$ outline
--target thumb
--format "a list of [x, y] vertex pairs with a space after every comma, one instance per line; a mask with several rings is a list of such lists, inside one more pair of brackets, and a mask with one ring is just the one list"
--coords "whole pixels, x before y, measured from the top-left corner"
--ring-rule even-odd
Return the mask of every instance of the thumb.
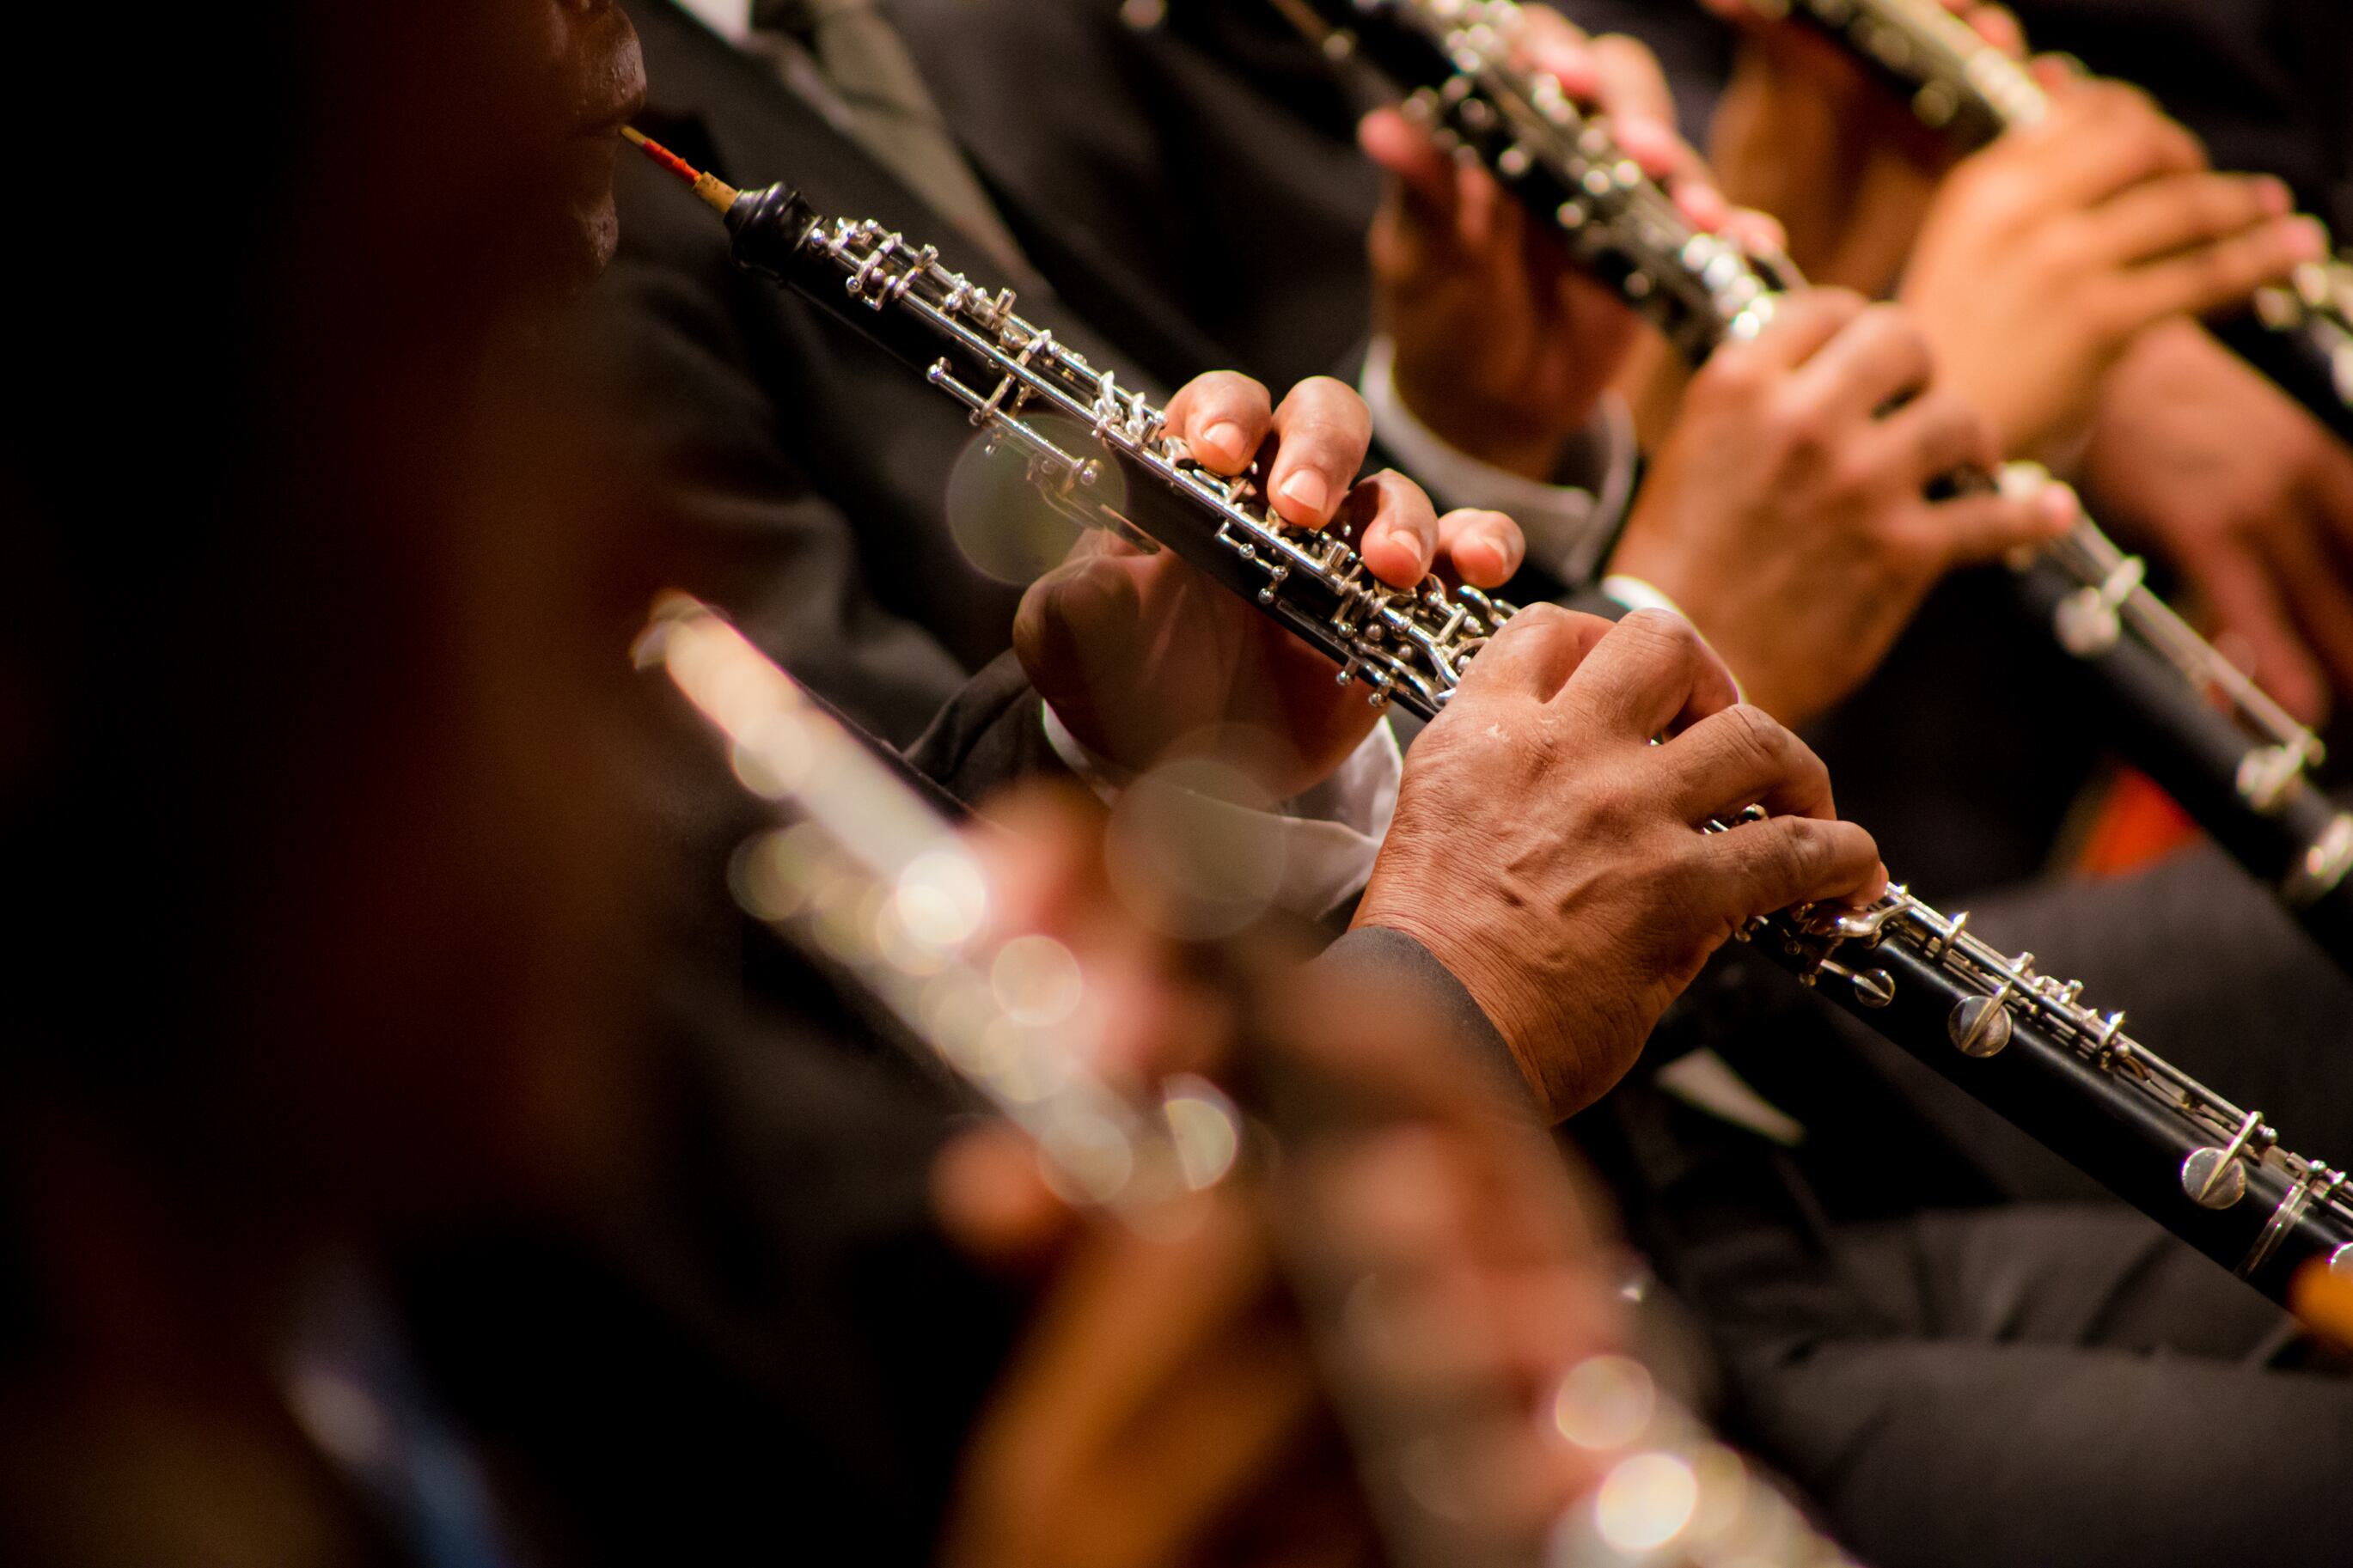
[[1131, 639], [1143, 610], [1143, 583], [1137, 573], [1158, 559], [1097, 552], [1074, 556], [1034, 582], [1022, 596], [1016, 613], [1012, 642], [1018, 659], [1033, 684], [1069, 721], [1073, 706], [1092, 711], [1091, 676]]

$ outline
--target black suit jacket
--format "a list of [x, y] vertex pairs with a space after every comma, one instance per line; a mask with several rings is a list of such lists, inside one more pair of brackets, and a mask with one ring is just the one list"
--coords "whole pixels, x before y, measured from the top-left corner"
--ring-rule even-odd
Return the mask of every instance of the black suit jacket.
[[1320, 373], [1355, 376], [1371, 310], [1365, 235], [1381, 190], [1378, 173], [1356, 146], [1356, 107], [1331, 66], [1263, 0], [1198, 0], [1169, 5], [1161, 25], [1138, 31], [1106, 0], [883, 0], [972, 160], [1017, 212], [1050, 212], [1089, 265], [1174, 308], [1220, 358], [1278, 387]]
[[[915, 740], [970, 674], [1007, 649], [1019, 587], [981, 569], [959, 541], [1042, 529], [1031, 559], [1053, 557], [1070, 537], [1067, 525], [1046, 525], [1029, 489], [977, 456], [976, 435], [955, 403], [815, 305], [733, 267], [714, 216], [659, 173], [630, 160], [618, 175], [621, 249], [592, 303], [623, 415], [653, 473], [676, 576], [732, 611], [764, 647], [862, 723], [901, 746]], [[642, 41], [651, 89], [646, 124], [733, 183], [752, 187], [786, 179], [827, 215], [871, 217], [939, 244], [950, 261], [987, 279], [987, 259], [775, 77], [665, 0], [627, 0]], [[1021, 311], [1132, 384], [1173, 384], [1215, 360], [1177, 312], [1091, 253], [1085, 238], [1007, 198], [1008, 217], [1055, 286], [1023, 292]], [[1115, 351], [1059, 289], [1063, 280], [1119, 325], [1136, 353]]]

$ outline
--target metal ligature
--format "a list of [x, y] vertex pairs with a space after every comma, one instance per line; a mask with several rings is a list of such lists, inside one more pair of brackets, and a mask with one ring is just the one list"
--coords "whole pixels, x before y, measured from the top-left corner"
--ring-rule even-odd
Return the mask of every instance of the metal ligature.
[[[1922, 124], [1948, 134], [1957, 146], [1974, 151], [2011, 129], [2033, 125], [2048, 112], [2048, 96], [2024, 66], [2001, 52], [1936, 0], [1751, 0], [1754, 9], [1769, 17], [1795, 16], [1845, 47], [1865, 68], [1903, 97]], [[2213, 324], [2215, 334], [2343, 438], [2353, 443], [2353, 258], [2339, 254], [2300, 267], [2289, 281], [2258, 292], [2252, 310]]]
[[[1786, 258], [1752, 258], [1729, 240], [1695, 228], [1662, 188], [1617, 147], [1605, 121], [1581, 111], [1548, 74], [1514, 66], [1511, 52], [1520, 13], [1513, 0], [1277, 0], [1336, 59], [1355, 61], [1398, 87], [1408, 115], [1482, 163], [1531, 211], [1557, 229], [1576, 260], [1615, 287], [1695, 364], [1723, 343], [1754, 337], [1772, 317], [1779, 295], [1803, 283]], [[2015, 584], [2026, 614], [2063, 648], [2086, 709], [2109, 724], [2116, 748], [2145, 770], [2288, 908], [2332, 959], [2353, 973], [2353, 816], [2339, 810], [2315, 777], [2327, 748], [2147, 587], [2145, 563], [2119, 549], [2090, 518], [2020, 564]], [[2040, 470], [2022, 465], [2000, 474], [1959, 473], [1952, 482], [1968, 489], [2041, 480]]]
[[[1224, 479], [1198, 470], [1148, 403], [1020, 317], [1009, 291], [987, 289], [943, 264], [936, 250], [866, 221], [825, 218], [787, 186], [742, 193], [679, 164], [706, 201], [724, 215], [737, 261], [789, 285], [875, 337], [966, 408], [987, 437], [1027, 455], [1033, 481], [1075, 517], [1170, 547], [1323, 651], [1377, 704], [1392, 701], [1426, 719], [1440, 713], [1470, 661], [1513, 608], [1431, 578], [1412, 591], [1391, 590], [1372, 578], [1339, 529], [1323, 534], [1283, 522], [1266, 509], [1251, 477]], [[2288, 1151], [2264, 1118], [2196, 1083], [2124, 1033], [2122, 1014], [2103, 1015], [2082, 1001], [2079, 985], [2038, 973], [2031, 956], [2006, 957], [1967, 931], [1967, 915], [1946, 917], [1896, 887], [1864, 910], [1801, 911], [1757, 920], [1742, 934], [1767, 955], [2276, 1300], [2297, 1268], [2316, 1258], [2353, 1271], [2353, 1212], [2340, 1171]]]
[[[1391, 1559], [1404, 1568], [1609, 1568], [1746, 1562], [1767, 1568], [1844, 1568], [1849, 1562], [1762, 1476], [1672, 1398], [1641, 1361], [1598, 1353], [1565, 1369], [1546, 1413], [1563, 1438], [1599, 1460], [1597, 1483], [1541, 1540], [1518, 1546], [1423, 1500], [1434, 1453], [1482, 1453], [1481, 1422], [1525, 1422], [1525, 1396], [1474, 1384], [1446, 1396], [1391, 1385], [1374, 1368], [1402, 1325], [1366, 1319], [1368, 1275], [1316, 1241], [1314, 1196], [1290, 1162], [1249, 1160], [1253, 1142], [1235, 1104], [1204, 1079], [1178, 1074], [1156, 1085], [1116, 1085], [1086, 1065], [1099, 1057], [1083, 965], [1054, 938], [991, 931], [987, 870], [950, 825], [715, 611], [683, 594], [660, 600], [635, 650], [641, 668], [659, 668], [729, 742], [737, 778], [789, 820], [746, 844], [730, 872], [738, 902], [883, 1005], [908, 1037], [1033, 1139], [1046, 1177], [1072, 1204], [1106, 1210], [1146, 1236], [1182, 1226], [1177, 1199], [1223, 1183], [1258, 1181], [1327, 1386], [1353, 1446]], [[1356, 1125], [1345, 1091], [1277, 1072], [1262, 1075], [1256, 1131], [1283, 1150], [1298, 1151]]]

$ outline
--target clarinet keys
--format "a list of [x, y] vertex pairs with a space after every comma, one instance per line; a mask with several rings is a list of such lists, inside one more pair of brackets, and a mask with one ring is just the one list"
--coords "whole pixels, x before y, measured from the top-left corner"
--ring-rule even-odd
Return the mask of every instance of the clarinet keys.
[[2180, 1180], [2184, 1194], [2202, 1208], [2220, 1211], [2235, 1205], [2247, 1191], [2244, 1169], [2236, 1159], [2227, 1157], [2223, 1150], [2209, 1147], [2193, 1151], [2183, 1163]]
[[2014, 1026], [2004, 996], [1998, 993], [1991, 996], [1968, 996], [1954, 1005], [1947, 1021], [1947, 1033], [1952, 1044], [1965, 1056], [1981, 1059], [1996, 1056], [2008, 1047], [2013, 1037]]

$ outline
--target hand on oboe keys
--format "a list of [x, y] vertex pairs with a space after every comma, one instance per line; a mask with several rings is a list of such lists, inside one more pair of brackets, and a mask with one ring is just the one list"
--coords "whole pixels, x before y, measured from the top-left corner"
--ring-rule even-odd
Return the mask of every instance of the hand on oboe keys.
[[2197, 325], [2178, 321], [2144, 334], [2107, 378], [2084, 467], [2104, 520], [2125, 542], [2159, 547], [2196, 589], [2215, 621], [2217, 641], [2300, 720], [2316, 724], [2328, 717], [2336, 692], [2353, 691], [2353, 449]]
[[[1746, 920], [1810, 901], [1870, 900], [1887, 879], [1870, 834], [1837, 819], [1827, 770], [1804, 742], [1759, 709], [1737, 704], [1731, 675], [1683, 618], [1642, 610], [1618, 623], [1541, 605], [1522, 611], [1474, 660], [1446, 711], [1419, 739], [1409, 760], [1395, 819], [1355, 921], [1391, 928], [1415, 937], [1466, 986], [1510, 1047], [1541, 1108], [1556, 1120], [1589, 1104], [1627, 1071], [1663, 1009]], [[1771, 814], [1715, 835], [1699, 831], [1711, 818], [1730, 821], [1753, 804]]]
[[[1074, 737], [1101, 756], [1133, 770], [1150, 766], [1173, 745], [1215, 726], [1245, 726], [1279, 744], [1264, 782], [1281, 800], [1323, 780], [1365, 739], [1379, 718], [1360, 687], [1335, 682], [1335, 667], [1238, 595], [1202, 577], [1170, 551], [1147, 554], [1107, 534], [1089, 534], [1024, 596], [1015, 628], [1015, 647], [1035, 687]], [[1410, 589], [1434, 570], [1477, 587], [1499, 587], [1518, 569], [1525, 545], [1516, 524], [1495, 511], [1461, 510], [1440, 517], [1419, 487], [1392, 471], [1357, 480], [1370, 443], [1370, 419], [1357, 394], [1328, 377], [1302, 382], [1276, 405], [1261, 384], [1234, 372], [1213, 372], [1187, 384], [1166, 405], [1168, 429], [1209, 472], [1232, 476], [1261, 460], [1264, 496], [1282, 521], [1319, 531], [1345, 521], [1368, 570], [1391, 587]]]
[[2056, 484], [2029, 497], [1990, 493], [1931, 497], [1929, 486], [1965, 465], [1990, 468], [2000, 458], [1992, 431], [1964, 397], [1935, 375], [1928, 340], [1907, 312], [1839, 290], [1818, 289], [1789, 297], [1764, 334], [1723, 347], [1694, 378], [1610, 563], [1610, 570], [1649, 582], [1689, 615], [1739, 679], [1746, 698], [1789, 725], [1808, 723], [1852, 690], [1876, 668], [1936, 582], [1949, 570], [1989, 562], [2064, 531], [2079, 515], [2071, 491]]
[[[1727, 198], [1769, 212], [1784, 225], [1788, 256], [1811, 281], [1881, 296], [1899, 277], [1937, 182], [1959, 153], [1952, 136], [1923, 127], [1905, 99], [1870, 78], [1853, 53], [1764, 0], [1702, 0], [1705, 7], [1739, 28], [1733, 69], [1709, 126], [1708, 160]], [[2005, 7], [1968, 0], [1943, 0], [1943, 4], [1998, 51], [2015, 59], [2024, 51], [2020, 24]]]
[[[1711, 8], [1744, 22], [1740, 64], [1715, 116], [1710, 153], [1724, 190], [1784, 218], [1793, 256], [1813, 279], [1877, 291], [1894, 287], [1918, 246], [1905, 297], [1921, 308], [1953, 376], [1994, 416], [2006, 450], [2068, 452], [2088, 432], [2079, 480], [2101, 521], [2126, 544], [2154, 550], [2179, 570], [2215, 619], [2217, 635], [2286, 708], [2309, 723], [2326, 715], [2333, 689], [2353, 689], [2353, 451], [2179, 313], [2235, 304], [2310, 239], [2269, 181], [2207, 173], [2196, 141], [2128, 86], [2078, 81], [2053, 61], [2034, 68], [2054, 104], [2050, 121], [1953, 168], [1953, 139], [1922, 132], [1903, 97], [1867, 79], [1851, 54], [1797, 21], [1764, 19], [1753, 0], [1706, 0]], [[2006, 11], [1947, 0], [2004, 56], [2022, 58], [2026, 41]]]
[[2199, 142], [2137, 89], [2116, 82], [2080, 80], [2046, 67], [2051, 109], [2042, 122], [2014, 131], [1954, 169], [1929, 211], [1901, 292], [1928, 331], [1942, 370], [1990, 417], [2005, 451], [2031, 455], [2082, 434], [2106, 374], [2142, 331], [2169, 318], [2232, 307], [2325, 252], [2319, 228], [2291, 214], [2291, 193], [2276, 179], [2211, 173]]
[[[1026, 1244], [1051, 1237], [1043, 1294], [1032, 1325], [965, 1449], [943, 1568], [1336, 1568], [1387, 1561], [1262, 1212], [1237, 1191], [1202, 1196], [1189, 1227], [1155, 1237], [1060, 1212], [1036, 1182], [1034, 1156], [1002, 1133], [972, 1134], [947, 1157], [967, 1207], [1033, 1205], [1041, 1220], [1015, 1234]], [[1468, 1530], [1535, 1557], [1551, 1525], [1599, 1478], [1598, 1458], [1567, 1443], [1547, 1422], [1549, 1395], [1570, 1368], [1624, 1342], [1599, 1254], [1541, 1200], [1547, 1184], [1517, 1138], [1470, 1121], [1405, 1122], [1307, 1157], [1287, 1197], [1312, 1200], [1328, 1262], [1382, 1286], [1375, 1342], [1343, 1347], [1361, 1362], [1340, 1374], [1393, 1379], [1424, 1400], [1492, 1398], [1497, 1416], [1456, 1480]], [[951, 1232], [984, 1257], [1003, 1242], [951, 1210]]]
[[[1625, 1338], [1611, 1270], [1548, 1145], [1449, 1044], [1409, 989], [1309, 966], [1279, 973], [1253, 1019], [1253, 1052], [1282, 1059], [1335, 1121], [1312, 1130], [1276, 1124], [1284, 1157], [1271, 1168], [1247, 1167], [1140, 1227], [1065, 1207], [1041, 1180], [1036, 1150], [1008, 1127], [983, 1128], [947, 1145], [934, 1170], [934, 1206], [950, 1237], [980, 1261], [1038, 1287], [1028, 1331], [965, 1449], [942, 1560], [951, 1568], [1167, 1568], [1214, 1562], [1268, 1568], [1380, 1562], [1373, 1522], [1331, 1403], [1402, 1390], [1426, 1406], [1492, 1412], [1459, 1501], [1483, 1531], [1529, 1549], [1596, 1477], [1599, 1462], [1541, 1421], [1562, 1374]], [[981, 839], [998, 934], [1042, 933], [1076, 955], [1088, 1005], [1119, 1032], [1092, 1067], [1119, 1082], [1149, 1085], [1177, 1070], [1229, 1077], [1237, 1064], [1235, 1001], [1129, 916], [1113, 892], [1092, 816], [1035, 798], [991, 807], [990, 820], [1014, 832]], [[1378, 1282], [1377, 1313], [1356, 1286]]]
[[[1369, 238], [1377, 328], [1394, 343], [1396, 388], [1406, 407], [1449, 445], [1494, 466], [1540, 480], [1553, 479], [1565, 446], [1591, 422], [1602, 395], [1624, 368], [1638, 340], [1639, 321], [1612, 288], [1572, 265], [1563, 244], [1541, 228], [1487, 172], [1456, 159], [1396, 110], [1368, 115], [1358, 131], [1363, 147], [1391, 176]], [[1754, 213], [1730, 213], [1696, 155], [1675, 135], [1672, 101], [1657, 61], [1639, 41], [1619, 35], [1588, 39], [1555, 12], [1536, 5], [1524, 12], [1519, 44], [1526, 64], [1556, 76], [1570, 97], [1607, 113], [1615, 140], [1649, 174], [1663, 183], [1687, 217], [1704, 229], [1727, 227], [1751, 240], [1778, 245], [1778, 227]]]

